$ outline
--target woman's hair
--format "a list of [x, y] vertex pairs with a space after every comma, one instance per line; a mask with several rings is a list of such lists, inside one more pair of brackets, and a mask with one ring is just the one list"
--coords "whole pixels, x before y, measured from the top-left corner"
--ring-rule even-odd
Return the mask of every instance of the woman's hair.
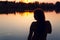
[[45, 20], [45, 18], [44, 11], [42, 9], [38, 8], [39, 9], [35, 9], [34, 12], [34, 16], [35, 20], [41, 20], [41, 21]]

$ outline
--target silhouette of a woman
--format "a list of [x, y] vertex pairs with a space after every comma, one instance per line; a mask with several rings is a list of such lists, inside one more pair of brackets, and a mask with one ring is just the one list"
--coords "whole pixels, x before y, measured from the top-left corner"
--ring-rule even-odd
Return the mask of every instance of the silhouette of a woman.
[[[44, 13], [43, 10], [40, 9], [37, 9], [34, 11], [34, 18], [35, 18], [36, 22], [32, 22], [31, 27], [30, 27], [30, 33], [29, 33], [28, 40], [46, 40], [47, 35], [48, 31], [51, 33], [51, 25], [49, 21], [45, 21], [45, 16], [44, 16]], [[49, 26], [49, 27], [46, 26]], [[46, 23], [48, 23], [46, 24]], [[47, 28], [49, 28], [47, 29]], [[47, 30], [49, 30], [47, 31]]]

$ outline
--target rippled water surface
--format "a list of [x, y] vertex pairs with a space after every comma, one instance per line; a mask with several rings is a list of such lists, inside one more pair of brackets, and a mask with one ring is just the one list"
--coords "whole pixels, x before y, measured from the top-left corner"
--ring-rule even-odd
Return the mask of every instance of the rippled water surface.
[[[28, 35], [29, 33], [29, 29], [32, 22], [35, 21], [33, 15], [34, 15], [33, 12], [28, 12], [20, 13], [16, 12], [16, 14], [7, 14], [9, 15], [5, 14], [0, 14], [0, 40], [27, 40]], [[47, 39], [50, 40], [60, 40], [60, 14], [56, 14], [53, 10], [53, 12], [45, 12], [46, 21], [47, 20], [49, 20], [51, 22], [52, 28], [52, 34], [48, 34]]]

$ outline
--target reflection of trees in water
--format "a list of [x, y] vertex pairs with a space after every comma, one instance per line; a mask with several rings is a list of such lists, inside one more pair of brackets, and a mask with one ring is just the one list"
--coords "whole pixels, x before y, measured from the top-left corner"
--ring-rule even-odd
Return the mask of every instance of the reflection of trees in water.
[[13, 13], [17, 12], [21, 12], [30, 11], [30, 12], [37, 8], [40, 8], [44, 10], [45, 11], [54, 11], [55, 9], [56, 12], [60, 12], [60, 7], [59, 9], [60, 5], [60, 2], [56, 2], [55, 4], [51, 3], [41, 3], [37, 2], [31, 3], [25, 3], [21, 2], [17, 3], [13, 2], [1, 1], [0, 2], [0, 13], [11, 13], [15, 12]]

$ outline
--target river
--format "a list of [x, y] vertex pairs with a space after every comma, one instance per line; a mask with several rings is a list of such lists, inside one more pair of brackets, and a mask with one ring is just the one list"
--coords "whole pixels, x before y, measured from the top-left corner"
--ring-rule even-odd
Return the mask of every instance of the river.
[[[8, 14], [0, 14], [0, 40], [27, 40], [27, 38], [29, 33], [29, 29], [32, 22], [35, 21], [33, 15], [34, 15], [33, 12], [26, 12], [22, 13], [16, 12], [16, 14], [12, 14], [14, 13], [10, 14], [6, 15]], [[54, 11], [52, 12], [44, 12], [45, 14], [46, 19], [44, 20], [49, 20], [52, 26], [52, 32], [53, 33], [49, 34], [48, 33], [47, 40], [60, 40], [60, 14], [56, 14], [56, 12]]]

